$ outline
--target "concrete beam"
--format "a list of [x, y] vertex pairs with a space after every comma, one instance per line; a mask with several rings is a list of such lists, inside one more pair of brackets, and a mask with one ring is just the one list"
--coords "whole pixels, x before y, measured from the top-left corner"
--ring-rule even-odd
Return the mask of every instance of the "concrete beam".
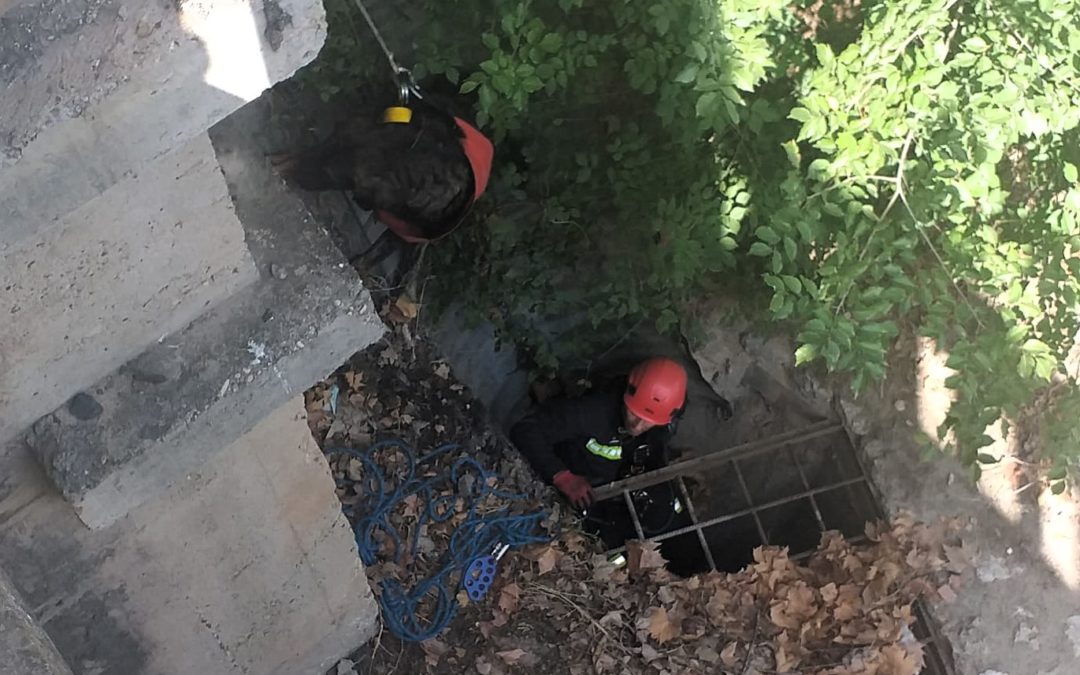
[[0, 128], [0, 216], [6, 226], [0, 232], [0, 251], [55, 219], [69, 213], [124, 178], [139, 174], [143, 165], [202, 134], [209, 127], [313, 59], [325, 40], [325, 14], [320, 0], [182, 0], [178, 2], [95, 0], [59, 3], [48, 0], [30, 0], [0, 6]]
[[259, 278], [209, 139], [204, 134], [149, 165], [138, 177], [125, 179], [63, 218], [39, 229], [34, 237], [22, 239], [0, 255], [0, 407], [0, 443], [27, 428], [34, 420], [64, 403], [73, 393], [90, 386], [158, 339], [182, 328], [203, 313]]
[[[52, 491], [18, 445], [0, 448], [0, 472], [25, 491], [6, 492], [0, 480], [0, 566], [7, 570], [32, 612], [72, 668], [81, 673], [181, 674], [322, 673], [374, 634], [377, 610], [326, 463], [306, 426], [301, 398], [296, 395], [239, 438], [215, 450], [208, 462], [108, 528], [88, 531], [61, 496]], [[31, 485], [37, 485], [36, 496], [27, 496]]]
[[243, 124], [230, 121], [231, 133], [218, 133], [217, 150], [252, 255], [263, 276], [259, 282], [205, 313], [184, 329], [166, 337], [114, 373], [34, 424], [27, 440], [54, 483], [90, 527], [104, 527], [196, 469], [224, 442], [242, 435], [264, 416], [338, 367], [348, 356], [380, 338], [385, 329], [360, 281], [327, 234], [316, 225], [300, 200], [272, 173], [261, 151], [241, 131]]
[[101, 0], [0, 2], [0, 240], [0, 444], [81, 389], [90, 386], [158, 338], [178, 330], [203, 311], [255, 280], [255, 275], [204, 130], [314, 58], [325, 39], [325, 14], [320, 0], [183, 0], [175, 2]]

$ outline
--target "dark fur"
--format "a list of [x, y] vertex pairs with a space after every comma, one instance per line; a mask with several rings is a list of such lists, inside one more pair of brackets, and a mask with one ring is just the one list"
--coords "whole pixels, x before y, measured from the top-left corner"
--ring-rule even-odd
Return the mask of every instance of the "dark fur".
[[436, 238], [455, 226], [470, 204], [474, 190], [474, 181], [470, 165], [460, 144], [462, 134], [451, 116], [421, 101], [411, 103], [413, 118], [410, 124], [385, 124], [377, 119], [354, 120], [342, 125], [326, 140], [314, 147], [279, 157], [275, 165], [286, 179], [307, 190], [351, 190], [360, 206], [372, 210], [386, 210], [420, 229], [427, 238]]

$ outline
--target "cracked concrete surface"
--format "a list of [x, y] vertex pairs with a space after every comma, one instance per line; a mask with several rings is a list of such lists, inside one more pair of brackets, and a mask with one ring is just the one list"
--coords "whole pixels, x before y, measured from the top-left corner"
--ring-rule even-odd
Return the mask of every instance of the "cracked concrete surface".
[[[44, 628], [66, 662], [78, 673], [321, 673], [371, 634], [377, 613], [326, 466], [303, 420], [299, 391], [381, 333], [381, 324], [363, 316], [371, 303], [357, 279], [338, 268], [304, 214], [265, 200], [267, 191], [239, 198], [206, 129], [315, 57], [326, 35], [321, 0], [189, 0], [133, 3], [114, 0], [16, 0], [0, 4], [0, 405], [0, 562], [33, 620]], [[23, 435], [42, 416], [41, 428], [71, 432], [35, 458]], [[264, 199], [286, 234], [277, 236], [263, 212], [240, 205]], [[261, 157], [240, 160], [239, 168], [263, 165]], [[248, 344], [263, 346], [255, 364]]]
[[18, 445], [0, 453], [0, 471], [38, 489], [37, 497], [0, 520], [0, 565], [9, 570], [32, 610], [77, 673], [282, 673], [321, 672], [372, 635], [377, 611], [334, 490], [329, 470], [305, 423], [302, 399], [295, 397], [179, 483], [108, 529], [87, 531]]

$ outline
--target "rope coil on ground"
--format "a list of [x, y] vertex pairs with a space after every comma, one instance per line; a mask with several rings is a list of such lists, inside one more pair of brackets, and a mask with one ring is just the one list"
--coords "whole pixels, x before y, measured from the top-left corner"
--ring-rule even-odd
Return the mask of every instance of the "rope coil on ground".
[[[464, 454], [454, 460], [449, 469], [435, 470], [435, 460], [462, 450], [459, 444], [446, 444], [421, 457], [404, 441], [395, 439], [375, 443], [366, 450], [343, 447], [327, 448], [326, 456], [343, 454], [358, 460], [364, 470], [360, 481], [338, 481], [353, 485], [363, 501], [344, 510], [352, 524], [359, 554], [364, 564], [370, 566], [388, 557], [377, 533], [384, 533], [383, 541], [392, 543], [394, 563], [400, 563], [404, 550], [402, 536], [390, 517], [406, 498], [416, 494], [423, 503], [408, 544], [409, 557], [415, 556], [421, 532], [427, 523], [444, 523], [459, 513], [458, 500], [466, 516], [452, 534], [447, 548], [438, 559], [431, 574], [408, 589], [396, 579], [383, 579], [379, 601], [386, 626], [396, 636], [405, 641], [424, 641], [440, 634], [457, 613], [456, 595], [464, 571], [475, 558], [489, 554], [500, 542], [514, 549], [530, 544], [551, 541], [541, 524], [548, 516], [547, 511], [513, 514], [509, 505], [490, 513], [480, 514], [477, 509], [486, 497], [493, 496], [505, 502], [521, 502], [525, 496], [496, 489], [497, 477], [474, 458]], [[387, 450], [399, 453], [405, 460], [404, 475], [393, 485], [375, 458], [375, 454]], [[434, 605], [421, 617], [420, 607], [425, 600]]]

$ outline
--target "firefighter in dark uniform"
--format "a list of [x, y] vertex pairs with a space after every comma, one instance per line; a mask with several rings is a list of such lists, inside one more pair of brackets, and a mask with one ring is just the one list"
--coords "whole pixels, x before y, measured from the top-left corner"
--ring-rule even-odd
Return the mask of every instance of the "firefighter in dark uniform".
[[627, 466], [641, 459], [634, 454], [664, 453], [670, 426], [685, 406], [688, 374], [678, 362], [667, 358], [651, 358], [637, 365], [628, 375], [625, 391], [593, 392], [576, 399], [563, 399], [547, 403], [534, 410], [512, 428], [510, 435], [512, 441], [543, 480], [555, 486], [576, 507], [586, 509], [592, 502], [592, 487], [612, 482], [624, 474]]

